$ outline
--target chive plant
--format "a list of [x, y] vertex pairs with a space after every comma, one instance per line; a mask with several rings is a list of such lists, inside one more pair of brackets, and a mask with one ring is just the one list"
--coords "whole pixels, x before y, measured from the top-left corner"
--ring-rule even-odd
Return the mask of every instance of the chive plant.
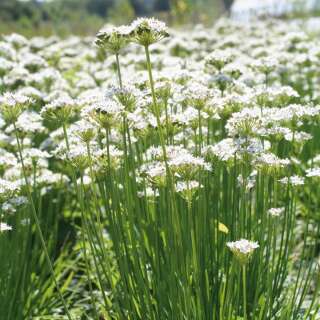
[[[66, 159], [76, 165], [80, 181], [80, 189], [84, 189], [83, 183], [86, 173], [90, 179], [90, 192], [81, 196], [86, 236], [93, 254], [97, 284], [103, 295], [103, 308], [107, 318], [124, 319], [294, 319], [300, 315], [302, 304], [312, 285], [318, 283], [318, 269], [312, 262], [315, 245], [307, 236], [310, 220], [306, 219], [302, 239], [302, 251], [296, 277], [291, 284], [288, 279], [295, 237], [297, 194], [305, 180], [295, 174], [292, 160], [298, 132], [297, 120], [312, 115], [312, 106], [291, 105], [285, 94], [279, 93], [281, 108], [273, 102], [269, 104], [267, 91], [273, 66], [268, 60], [259, 70], [264, 76], [264, 92], [256, 96], [257, 104], [239, 110], [229, 109], [222, 119], [214, 115], [212, 86], [217, 86], [222, 98], [227, 90], [231, 90], [236, 79], [224, 76], [222, 71], [232, 60], [232, 55], [226, 57], [220, 52], [211, 54], [206, 61], [211, 84], [206, 86], [201, 80], [182, 89], [182, 101], [168, 112], [168, 101], [174, 97], [170, 89], [164, 92], [154, 79], [150, 46], [169, 36], [164, 24], [154, 19], [142, 18], [125, 27], [106, 29], [99, 32], [96, 43], [116, 56], [119, 87], [109, 89], [107, 97], [82, 109], [82, 119], [97, 126], [98, 140], [79, 138], [86, 143], [83, 150], [78, 145], [73, 152], [69, 147]], [[141, 89], [127, 87], [121, 72], [119, 58], [120, 50], [131, 41], [141, 45], [145, 52], [148, 80]], [[139, 130], [134, 125], [135, 108], [145, 108], [154, 119], [153, 130]], [[181, 131], [183, 145], [176, 135], [181, 129], [178, 116], [189, 111], [191, 106], [195, 112], [189, 127]], [[284, 141], [281, 134], [273, 134], [272, 127], [275, 122], [292, 129], [291, 139]], [[111, 265], [103, 240], [107, 233], [111, 239], [115, 265]], [[304, 314], [304, 319], [314, 318], [315, 298]], [[94, 128], [82, 124], [82, 131], [75, 129], [75, 135], [88, 134]], [[122, 137], [115, 140], [116, 132]], [[206, 111], [211, 108], [211, 118]], [[305, 114], [297, 117], [297, 111]], [[111, 266], [116, 272], [110, 272]]]
[[[190, 32], [191, 40], [177, 32], [171, 37], [165, 24], [153, 18], [139, 18], [130, 25], [103, 28], [94, 40], [100, 55], [86, 54], [85, 42], [69, 40], [65, 56], [56, 56], [65, 50], [53, 42], [46, 51], [33, 44], [30, 50], [41, 53], [44, 58], [26, 57], [25, 70], [6, 71], [3, 82], [12, 92], [0, 96], [0, 113], [11, 142], [0, 150], [2, 156], [0, 186], [0, 257], [7, 262], [0, 265], [0, 317], [9, 320], [58, 315], [70, 319], [121, 319], [296, 320], [317, 320], [319, 308], [319, 270], [316, 261], [319, 245], [319, 214], [318, 187], [320, 172], [318, 126], [320, 110], [318, 106], [316, 59], [320, 54], [305, 34], [284, 31], [289, 26], [265, 21], [262, 26], [270, 28], [270, 36], [263, 38], [256, 27], [241, 28], [223, 20], [214, 29]], [[58, 226], [62, 219], [72, 223], [73, 242], [75, 253], [70, 255], [58, 241], [60, 237], [69, 244]], [[6, 39], [17, 51], [26, 42], [17, 35]], [[232, 35], [239, 29], [247, 41], [243, 43]], [[43, 93], [24, 87], [25, 81]], [[73, 44], [81, 54], [70, 50]], [[24, 80], [27, 71], [32, 75]]]
[[[8, 125], [12, 124], [16, 142], [18, 158], [21, 166], [22, 185], [23, 193], [26, 194], [28, 210], [31, 216], [24, 215], [24, 219], [27, 221], [33, 220], [39, 240], [40, 245], [39, 252], [33, 256], [40, 258], [39, 254], [43, 253], [45, 259], [51, 276], [66, 313], [68, 319], [72, 319], [56, 277], [54, 269], [44, 237], [36, 206], [35, 197], [41, 198], [41, 194], [33, 194], [32, 189], [37, 190], [37, 161], [41, 152], [31, 152], [23, 155], [23, 144], [22, 146], [23, 133], [19, 134], [16, 122], [22, 113], [32, 102], [30, 98], [18, 94], [14, 95], [6, 93], [1, 102], [1, 115]], [[12, 254], [5, 268], [10, 268], [15, 265], [16, 270], [8, 275], [3, 271], [3, 295], [7, 297], [10, 296], [10, 290], [12, 290], [12, 302], [2, 306], [8, 311], [2, 314], [10, 319], [15, 316], [18, 319], [23, 317], [28, 297], [25, 295], [32, 284], [30, 272], [34, 271], [35, 266], [32, 261], [24, 266], [22, 261], [30, 259], [26, 256], [30, 252], [32, 244], [37, 246], [38, 242], [32, 243], [32, 229], [26, 226], [21, 228], [18, 236], [14, 236], [11, 243], [4, 243], [4, 253], [9, 252], [11, 245], [13, 250], [17, 250], [17, 252]], [[18, 183], [3, 181], [1, 203], [10, 200], [16, 196], [20, 190]], [[13, 303], [20, 302], [22, 298], [22, 303], [20, 308], [15, 309]], [[22, 224], [23, 219], [20, 217], [16, 219], [16, 225]], [[19, 241], [21, 241], [22, 247], [18, 248]], [[27, 157], [31, 163], [26, 164]], [[39, 205], [41, 210], [41, 204], [38, 199]], [[31, 170], [31, 176], [27, 173]], [[51, 241], [55, 241], [52, 237]], [[25, 223], [30, 225], [30, 222]]]

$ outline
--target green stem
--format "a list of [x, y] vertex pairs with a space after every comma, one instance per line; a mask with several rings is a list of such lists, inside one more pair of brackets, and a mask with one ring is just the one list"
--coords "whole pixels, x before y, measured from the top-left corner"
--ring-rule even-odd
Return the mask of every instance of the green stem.
[[105, 250], [103, 235], [103, 228], [101, 220], [101, 208], [100, 208], [97, 196], [98, 191], [97, 191], [95, 183], [95, 177], [93, 172], [93, 168], [91, 151], [89, 142], [86, 143], [88, 157], [89, 159], [89, 168], [90, 176], [92, 184], [92, 191], [94, 203], [97, 215], [98, 231], [100, 235], [100, 238], [101, 248], [104, 258], [108, 255], [107, 254]]
[[116, 57], [117, 69], [119, 84], [120, 88], [122, 89], [123, 86], [122, 81], [121, 71], [120, 68], [119, 55], [120, 54], [116, 53]]
[[40, 224], [35, 207], [32, 196], [28, 179], [26, 175], [26, 171], [22, 155], [22, 150], [21, 145], [19, 140], [17, 128], [15, 123], [13, 123], [18, 149], [18, 151], [22, 167], [23, 174], [26, 186], [28, 200], [31, 207], [32, 214], [35, 222], [37, 231], [40, 238], [41, 244], [48, 264], [52, 278], [54, 282], [56, 288], [60, 299], [64, 307], [66, 313], [69, 320], [73, 320], [70, 314], [65, 301], [63, 297], [55, 275], [52, 263], [50, 259], [49, 255], [44, 239]]
[[[85, 230], [87, 230], [87, 234], [89, 232], [86, 223], [85, 209], [83, 197], [82, 184], [80, 189], [77, 182], [76, 173], [73, 167], [71, 165], [71, 169], [72, 181], [73, 182], [77, 197], [80, 203], [81, 213], [81, 221], [82, 219], [81, 230], [82, 238], [85, 264], [88, 281], [90, 294], [93, 306], [94, 314], [98, 315], [96, 304], [96, 300], [93, 294], [93, 290], [91, 281], [89, 268], [90, 262], [89, 258], [88, 257], [86, 249], [85, 236]], [[63, 127], [64, 137], [68, 153], [69, 151], [70, 153], [70, 146], [65, 122], [62, 126]], [[89, 238], [89, 243], [91, 248], [92, 248], [91, 243]], [[92, 249], [92, 252], [94, 252], [94, 249]], [[105, 303], [107, 304], [105, 299]], [[81, 178], [82, 180], [82, 175]]]
[[244, 316], [244, 320], [247, 320], [247, 301], [246, 284], [246, 267], [244, 264], [242, 268], [243, 284], [243, 308]]
[[157, 102], [154, 86], [154, 82], [152, 72], [152, 68], [151, 63], [149, 50], [148, 46], [145, 46], [145, 51], [147, 63], [147, 67], [152, 96], [153, 103], [153, 107], [155, 112], [157, 123], [159, 135], [159, 137], [163, 153], [165, 162], [167, 162], [167, 157], [165, 144], [162, 130], [161, 126], [160, 113], [159, 106]]

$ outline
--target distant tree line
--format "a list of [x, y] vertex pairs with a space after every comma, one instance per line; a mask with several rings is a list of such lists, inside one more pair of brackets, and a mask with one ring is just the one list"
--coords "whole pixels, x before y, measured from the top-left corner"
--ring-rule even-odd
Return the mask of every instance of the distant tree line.
[[45, 28], [48, 33], [55, 31], [66, 33], [73, 30], [79, 31], [81, 33], [89, 33], [99, 25], [105, 23], [109, 18], [118, 22], [127, 22], [122, 20], [129, 20], [137, 16], [151, 15], [159, 13], [163, 13], [172, 17], [172, 21], [186, 23], [192, 17], [195, 21], [198, 16], [210, 18], [210, 15], [215, 15], [222, 10], [229, 8], [233, 0], [57, 0], [47, 1], [31, 0], [27, 1], [11, 0], [0, 0], [0, 32], [8, 33], [16, 30], [27, 33], [30, 28], [30, 33], [35, 32], [39, 29]]

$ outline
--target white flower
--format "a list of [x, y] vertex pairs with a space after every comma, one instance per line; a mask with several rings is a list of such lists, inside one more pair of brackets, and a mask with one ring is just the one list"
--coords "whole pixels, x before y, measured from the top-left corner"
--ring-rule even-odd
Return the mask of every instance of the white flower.
[[154, 178], [160, 176], [164, 176], [166, 172], [166, 168], [165, 168], [164, 164], [157, 162], [156, 162], [152, 164], [147, 166], [147, 170], [145, 170], [148, 176], [151, 176], [149, 177]]
[[6, 199], [5, 200], [9, 199], [15, 194], [18, 192], [18, 188], [17, 183], [6, 180], [0, 178], [0, 200]]
[[234, 52], [233, 52], [230, 50], [216, 50], [210, 54], [206, 57], [205, 62], [207, 65], [211, 65], [215, 67], [216, 69], [220, 71], [220, 70], [234, 59]]
[[211, 171], [212, 169], [211, 165], [204, 160], [204, 159], [200, 157], [196, 157], [189, 153], [185, 152], [184, 153], [178, 154], [174, 157], [171, 157], [168, 162], [169, 167], [180, 176], [185, 179], [188, 180], [193, 178], [199, 170]]
[[0, 225], [0, 233], [6, 231], [11, 231], [12, 229], [12, 227], [5, 223], [1, 222]]
[[0, 111], [4, 119], [9, 122], [15, 122], [21, 114], [23, 111], [25, 109], [34, 101], [30, 98], [21, 94], [17, 93], [5, 92], [2, 97], [1, 95], [0, 98]]
[[106, 128], [117, 125], [121, 119], [122, 113], [124, 110], [124, 106], [118, 102], [114, 100], [110, 99], [104, 99], [100, 101], [82, 109], [82, 116], [90, 118], [102, 127]]
[[6, 168], [11, 167], [17, 165], [17, 159], [14, 154], [10, 153], [3, 149], [0, 149], [0, 167], [2, 168]]
[[200, 82], [192, 81], [189, 86], [185, 89], [184, 93], [186, 97], [186, 101], [190, 104], [197, 109], [202, 109], [211, 96], [211, 92], [208, 87], [201, 83]]
[[256, 158], [255, 162], [258, 167], [266, 167], [268, 169], [275, 168], [283, 168], [289, 165], [290, 164], [290, 160], [288, 159], [281, 159], [272, 153], [262, 153]]
[[2, 204], [1, 208], [2, 212], [10, 214], [14, 214], [16, 212], [16, 208], [9, 202], [6, 202]]
[[189, 191], [193, 189], [197, 189], [201, 186], [198, 181], [192, 180], [190, 181], [179, 181], [177, 182], [175, 190], [178, 192], [180, 192]]
[[158, 197], [159, 195], [159, 191], [154, 189], [150, 187], [148, 187], [144, 190], [146, 191], [139, 191], [137, 194], [139, 198], [142, 198], [146, 196], [148, 198]]
[[285, 177], [279, 180], [278, 181], [283, 184], [288, 184], [288, 182], [294, 186], [304, 185], [304, 178], [300, 176], [295, 175], [290, 177]]
[[131, 23], [132, 30], [131, 34], [135, 40], [135, 41], [144, 46], [148, 46], [165, 38], [169, 36], [168, 30], [164, 22], [158, 20], [154, 18], [139, 18]]
[[39, 172], [39, 174], [36, 180], [37, 184], [48, 186], [58, 185], [65, 184], [69, 182], [69, 178], [67, 176], [63, 175], [60, 173], [55, 173], [47, 169], [44, 169]]
[[90, 141], [95, 137], [96, 133], [96, 127], [90, 122], [84, 119], [83, 119], [79, 121], [75, 123], [75, 124], [72, 128], [71, 132], [79, 137], [82, 141], [86, 143]]
[[233, 252], [241, 264], [246, 264], [253, 253], [255, 249], [259, 248], [259, 244], [256, 242], [251, 241], [244, 239], [243, 239], [233, 242], [229, 242], [227, 243], [227, 247]]
[[263, 126], [263, 120], [261, 114], [261, 109], [256, 107], [257, 108], [245, 108], [239, 112], [233, 113], [231, 118], [227, 121], [226, 128], [230, 136], [234, 136], [238, 135], [246, 137], [248, 136], [257, 135]]
[[190, 181], [179, 181], [176, 183], [175, 190], [187, 201], [188, 205], [190, 205], [192, 201], [194, 194], [195, 196], [196, 191], [203, 187], [198, 181], [192, 180]]
[[304, 132], [290, 132], [286, 134], [285, 133], [284, 139], [288, 141], [301, 142], [307, 141], [312, 139], [312, 135], [308, 133]]
[[256, 170], [255, 170], [250, 173], [250, 175], [246, 178], [245, 179], [241, 173], [237, 178], [238, 186], [238, 187], [243, 188], [245, 188], [246, 191], [250, 191], [251, 189], [255, 187], [256, 182], [257, 172]]
[[25, 37], [21, 35], [16, 33], [11, 33], [13, 34], [3, 36], [4, 40], [9, 43], [13, 45], [16, 48], [20, 48], [28, 45], [28, 41]]
[[230, 159], [234, 159], [235, 155], [237, 151], [237, 147], [235, 144], [234, 140], [230, 138], [228, 138], [222, 140], [216, 144], [211, 146], [211, 145], [205, 147], [203, 153], [208, 156], [213, 156], [217, 158], [218, 160], [223, 161], [227, 161]]
[[88, 186], [92, 184], [92, 181], [90, 176], [86, 175], [84, 175], [82, 179], [82, 180], [81, 182], [81, 178], [77, 179], [77, 184], [80, 185], [81, 183], [82, 182], [84, 186]]
[[306, 171], [306, 176], [309, 177], [320, 177], [320, 168], [318, 167], [314, 168], [308, 169]]
[[102, 47], [106, 49], [115, 54], [119, 53], [120, 50], [128, 43], [130, 39], [130, 35], [132, 31], [132, 27], [131, 26], [127, 26], [122, 26], [117, 27], [111, 26], [106, 26], [100, 30], [96, 36], [95, 44], [100, 47]]
[[186, 126], [190, 124], [190, 123], [194, 121], [198, 121], [198, 112], [195, 108], [191, 107], [187, 107], [184, 111], [185, 112], [180, 112], [173, 115], [172, 116], [172, 120], [174, 123], [178, 123]]
[[284, 207], [279, 207], [281, 208], [271, 208], [268, 210], [268, 214], [269, 214], [273, 217], [278, 217], [282, 214], [284, 213], [285, 209]]

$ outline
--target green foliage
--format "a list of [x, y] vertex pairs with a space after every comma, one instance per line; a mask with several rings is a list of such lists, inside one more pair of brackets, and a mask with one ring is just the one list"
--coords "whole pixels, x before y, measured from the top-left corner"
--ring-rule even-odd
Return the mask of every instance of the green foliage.
[[119, 24], [123, 23], [124, 24], [129, 22], [127, 21], [131, 21], [135, 18], [135, 13], [131, 5], [129, 0], [118, 0], [115, 5], [111, 8], [108, 15], [112, 23]]
[[145, 2], [130, 0], [59, 0], [39, 2], [35, 0], [24, 2], [17, 0], [2, 0], [0, 3], [0, 33], [6, 34], [14, 32], [22, 34], [29, 37], [35, 35], [44, 35], [57, 34], [61, 36], [66, 36], [70, 34], [76, 34], [85, 35], [92, 34], [107, 21], [118, 23], [130, 23], [136, 15], [155, 15], [159, 14], [169, 20], [175, 25], [182, 24], [199, 22], [210, 23], [220, 15], [224, 7], [221, 0], [159, 0], [155, 1], [153, 7], [147, 6], [147, 1]]
[[[0, 314], [2, 320], [18, 320], [33, 319], [33, 316], [39, 316], [57, 313], [62, 307], [50, 274], [35, 225], [30, 217], [30, 212], [28, 206], [18, 211], [8, 220], [14, 229], [14, 232], [0, 233], [0, 257], [1, 261], [0, 268]], [[75, 270], [78, 270], [74, 264], [79, 258], [70, 253], [70, 245], [59, 248], [62, 244], [70, 234], [64, 235], [64, 239], [59, 239], [60, 231], [59, 225], [61, 217], [57, 217], [57, 212], [61, 211], [64, 200], [61, 191], [54, 191], [45, 197], [41, 198], [38, 194], [33, 196], [38, 199], [39, 211], [39, 218], [42, 220], [41, 225], [51, 259], [56, 259], [54, 265], [54, 270], [61, 288], [63, 295], [68, 302], [68, 305], [72, 306], [74, 302], [74, 297], [70, 290], [70, 284], [75, 278]]]
[[207, 24], [211, 23], [222, 13], [224, 8], [223, 4], [221, 0], [202, 0], [198, 1], [188, 0], [171, 0], [171, 13], [170, 11], [172, 22], [177, 25], [182, 24], [198, 23], [201, 22]]

